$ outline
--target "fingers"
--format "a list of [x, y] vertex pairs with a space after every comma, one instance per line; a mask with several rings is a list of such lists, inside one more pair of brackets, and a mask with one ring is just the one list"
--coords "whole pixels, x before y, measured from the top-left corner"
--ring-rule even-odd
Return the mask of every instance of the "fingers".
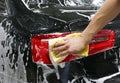
[[64, 56], [68, 54], [68, 51], [66, 50], [64, 51], [63, 51], [56, 55], [56, 57]]
[[58, 47], [58, 45], [53, 48], [52, 51], [63, 51], [68, 49], [68, 45], [64, 44], [61, 45], [60, 43]]
[[65, 41], [59, 42], [58, 41], [52, 49], [52, 51], [61, 51], [55, 56], [58, 57], [63, 56], [67, 54], [68, 45], [67, 44], [67, 38], [64, 37], [63, 40]]
[[61, 42], [57, 42], [54, 46], [54, 48], [58, 48], [57, 47], [65, 45], [65, 44], [68, 42], [64, 40], [64, 43], [63, 41]]

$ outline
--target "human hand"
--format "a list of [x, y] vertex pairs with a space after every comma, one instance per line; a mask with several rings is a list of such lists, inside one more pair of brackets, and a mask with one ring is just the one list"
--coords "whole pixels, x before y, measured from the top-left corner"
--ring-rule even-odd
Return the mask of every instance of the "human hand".
[[66, 55], [74, 54], [75, 55], [79, 53], [80, 52], [85, 49], [85, 48], [88, 43], [85, 38], [81, 36], [76, 36], [78, 37], [64, 37], [63, 40], [65, 41], [62, 42], [56, 43], [52, 50], [53, 51], [59, 51], [59, 53], [55, 56], [58, 57]]

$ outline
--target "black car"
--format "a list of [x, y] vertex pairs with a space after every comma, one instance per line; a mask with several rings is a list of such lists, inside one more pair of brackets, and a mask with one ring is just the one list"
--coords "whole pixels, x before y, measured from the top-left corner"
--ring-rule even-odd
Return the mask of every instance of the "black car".
[[[57, 73], [56, 75], [56, 70], [53, 65], [48, 65], [41, 63], [37, 63], [33, 61], [32, 46], [31, 48], [32, 44], [31, 41], [32, 37], [37, 36], [41, 34], [62, 33], [80, 31], [83, 31], [85, 28], [87, 26], [97, 10], [98, 10], [104, 1], [104, 0], [98, 1], [100, 0], [4, 0], [6, 1], [2, 0], [0, 2], [0, 9], [2, 10], [0, 13], [0, 22], [1, 20], [0, 27], [0, 57], [1, 55], [0, 62], [0, 82], [3, 83], [119, 83], [120, 81], [120, 74], [119, 70], [120, 58], [119, 54], [120, 52], [120, 23], [120, 18], [119, 14], [116, 18], [106, 25], [102, 31], [109, 31], [113, 33], [114, 35], [112, 43], [112, 47], [110, 47], [110, 49], [103, 50], [85, 58], [74, 60], [63, 64], [61, 65], [65, 67], [58, 66]], [[92, 42], [96, 42], [100, 43], [102, 40], [102, 43], [98, 46], [101, 46], [103, 42], [109, 40], [108, 38], [95, 38]], [[104, 37], [104, 33], [102, 33], [102, 37]], [[1, 5], [1, 4], [5, 4], [6, 5]], [[106, 42], [105, 45], [107, 45]]]

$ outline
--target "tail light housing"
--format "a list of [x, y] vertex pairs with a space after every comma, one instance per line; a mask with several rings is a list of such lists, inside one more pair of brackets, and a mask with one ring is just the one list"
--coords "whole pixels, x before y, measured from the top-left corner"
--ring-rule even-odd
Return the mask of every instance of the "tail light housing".
[[[38, 63], [36, 64], [42, 63], [47, 64], [51, 64], [51, 62], [49, 58], [49, 53], [48, 44], [48, 40], [54, 38], [63, 37], [69, 34], [71, 34], [71, 32], [66, 32], [64, 33], [59, 33], [43, 34], [39, 34], [31, 37], [31, 44], [32, 56], [33, 62]], [[111, 30], [102, 30], [100, 31], [96, 34], [91, 42], [90, 41], [89, 48], [89, 56], [93, 55], [97, 53], [103, 52], [110, 49], [114, 47], [115, 37], [115, 32]], [[70, 55], [62, 62], [67, 62], [78, 58], [77, 56]]]

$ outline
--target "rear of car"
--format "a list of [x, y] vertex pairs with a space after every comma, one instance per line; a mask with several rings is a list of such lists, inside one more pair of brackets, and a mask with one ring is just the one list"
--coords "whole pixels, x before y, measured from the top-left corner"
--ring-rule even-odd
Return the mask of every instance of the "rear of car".
[[[58, 66], [58, 71], [61, 79], [57, 79], [56, 71], [52, 65], [48, 65], [41, 63], [40, 62], [41, 57], [38, 56], [40, 56], [44, 57], [44, 53], [48, 55], [46, 50], [42, 52], [37, 55], [36, 53], [38, 52], [33, 53], [33, 50], [37, 50], [32, 48], [32, 47], [36, 45], [39, 47], [41, 46], [39, 42], [41, 42], [41, 38], [44, 39], [46, 38], [51, 39], [55, 37], [59, 37], [57, 33], [63, 34], [68, 33], [78, 32], [78, 31], [82, 32], [86, 27], [87, 26], [94, 15], [96, 11], [97, 11], [104, 1], [104, 0], [99, 1], [97, 0], [28, 0], [30, 1], [24, 0], [6, 0], [7, 14], [6, 16], [5, 14], [5, 19], [1, 21], [1, 35], [3, 35], [1, 38], [1, 44], [0, 46], [2, 50], [1, 53], [1, 57], [2, 57], [1, 61], [3, 62], [3, 67], [2, 65], [3, 70], [2, 72], [6, 75], [5, 77], [2, 73], [0, 78], [8, 79], [5, 83], [9, 83], [9, 80], [11, 80], [12, 80], [11, 83], [15, 82], [19, 82], [21, 83], [25, 82], [30, 83], [68, 83], [66, 82], [75, 83], [91, 83], [95, 82], [97, 83], [101, 82], [106, 83], [112, 83], [114, 82], [110, 78], [115, 79], [114, 83], [119, 83], [118, 79], [119, 77], [119, 55], [120, 31], [120, 27], [119, 22], [120, 24], [119, 16], [117, 17], [105, 26], [103, 30], [102, 30], [95, 36], [90, 44], [91, 49], [88, 57], [67, 62], [64, 64], [62, 64], [66, 66], [62, 67]], [[45, 49], [49, 49], [47, 48], [46, 48], [48, 43], [46, 42], [42, 42], [44, 47], [45, 44]], [[34, 42], [38, 40], [38, 43]], [[7, 62], [3, 61], [6, 60]], [[12, 71], [13, 73], [9, 72]], [[42, 49], [37, 49], [40, 50]]]

